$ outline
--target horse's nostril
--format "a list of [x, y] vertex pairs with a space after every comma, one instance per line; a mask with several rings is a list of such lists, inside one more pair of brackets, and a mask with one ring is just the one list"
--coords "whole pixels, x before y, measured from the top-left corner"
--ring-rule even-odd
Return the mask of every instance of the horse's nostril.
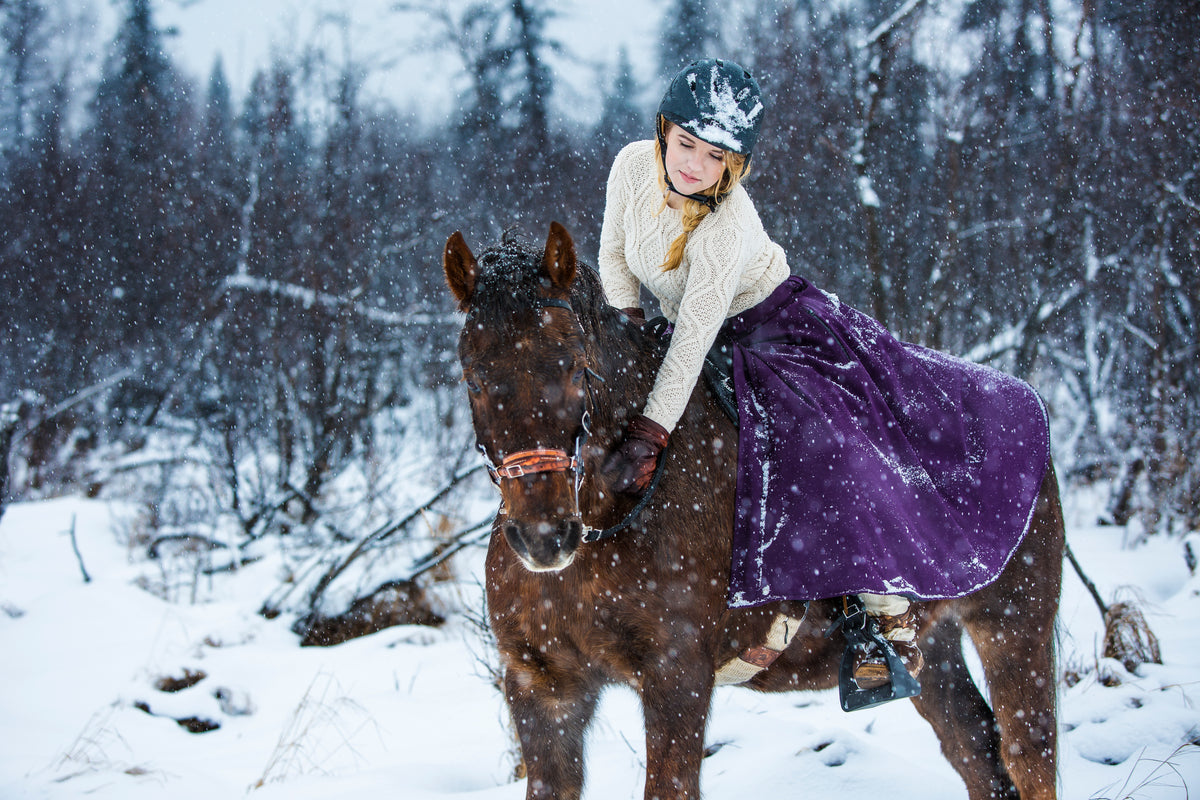
[[582, 537], [583, 527], [581, 519], [577, 517], [571, 517], [561, 521], [559, 526], [563, 542], [567, 543], [570, 546], [575, 546]]

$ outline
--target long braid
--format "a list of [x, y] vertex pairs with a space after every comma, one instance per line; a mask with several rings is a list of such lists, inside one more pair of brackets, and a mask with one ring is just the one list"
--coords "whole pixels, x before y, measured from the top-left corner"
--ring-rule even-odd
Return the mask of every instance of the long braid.
[[[662, 271], [670, 271], [679, 267], [682, 261], [689, 236], [710, 212], [710, 207], [696, 200], [686, 199], [682, 211], [682, 219], [683, 231], [672, 243], [661, 266]], [[666, 198], [664, 194], [663, 208], [666, 208]]]

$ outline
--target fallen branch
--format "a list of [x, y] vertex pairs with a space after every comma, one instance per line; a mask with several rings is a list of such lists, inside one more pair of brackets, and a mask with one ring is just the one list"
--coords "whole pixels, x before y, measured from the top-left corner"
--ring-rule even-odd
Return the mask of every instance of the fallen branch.
[[862, 40], [858, 42], [859, 49], [863, 49], [875, 44], [881, 39], [889, 35], [903, 20], [909, 16], [923, 4], [925, 0], [909, 0], [906, 4], [900, 8], [888, 18], [879, 24]]
[[186, 547], [193, 550], [203, 549], [209, 551], [230, 548], [227, 544], [197, 533], [173, 533], [159, 536], [153, 540], [147, 550], [147, 557], [152, 560], [158, 560], [162, 555], [161, 549], [163, 545], [171, 543], [181, 543]]
[[1083, 583], [1091, 595], [1100, 611], [1103, 618], [1108, 616], [1109, 610], [1093, 581], [1085, 574], [1068, 543], [1064, 542], [1064, 550], [1068, 560]]
[[133, 369], [124, 369], [80, 391], [60, 402], [40, 417], [39, 423], [47, 421], [127, 378], [134, 374]]
[[304, 307], [321, 306], [330, 309], [347, 309], [360, 318], [387, 327], [418, 325], [451, 325], [457, 323], [456, 317], [447, 312], [423, 310], [399, 312], [382, 309], [362, 303], [356, 296], [346, 297], [318, 291], [287, 282], [238, 273], [225, 278], [219, 286], [218, 292], [223, 295], [239, 291], [287, 299]]
[[437, 545], [426, 555], [415, 562], [407, 577], [410, 581], [441, 564], [460, 551], [487, 538], [491, 535], [493, 516], [489, 515], [487, 519], [463, 530], [456, 534], [450, 539]]
[[[400, 520], [384, 524], [360, 541], [346, 556], [335, 563], [320, 577], [309, 594], [308, 605], [310, 611], [318, 607], [320, 599], [328, 588], [357, 558], [397, 533], [404, 530], [445, 497], [462, 482], [483, 469], [485, 465], [479, 464], [453, 476], [446, 485]], [[458, 533], [451, 540], [441, 543], [427, 555], [417, 561], [410, 579], [431, 569], [455, 553], [476, 541], [482, 525], [475, 525]], [[289, 583], [287, 590], [282, 597], [266, 601], [260, 613], [269, 618], [279, 612], [279, 605], [301, 581]], [[314, 564], [309, 570], [313, 569], [319, 564]]]

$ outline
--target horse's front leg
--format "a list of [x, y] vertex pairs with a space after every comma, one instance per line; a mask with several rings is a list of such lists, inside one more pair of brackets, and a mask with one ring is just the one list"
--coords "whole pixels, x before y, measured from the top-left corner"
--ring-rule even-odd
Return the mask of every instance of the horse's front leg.
[[645, 794], [646, 800], [698, 800], [700, 793], [699, 778], [704, 749], [705, 733], [713, 688], [713, 670], [701, 667], [709, 661], [699, 656], [691, 659], [682, 658], [674, 659], [643, 680], [641, 692], [646, 729], [647, 768]]
[[595, 712], [598, 696], [597, 690], [565, 675], [557, 678], [551, 672], [510, 666], [505, 672], [505, 687], [506, 697], [521, 747], [527, 778], [527, 800], [579, 800], [584, 779], [584, 736]]

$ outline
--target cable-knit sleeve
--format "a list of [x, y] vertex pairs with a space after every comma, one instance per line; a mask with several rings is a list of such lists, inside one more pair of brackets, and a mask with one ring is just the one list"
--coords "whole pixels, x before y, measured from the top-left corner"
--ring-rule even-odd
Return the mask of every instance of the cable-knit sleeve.
[[607, 183], [606, 198], [598, 257], [598, 270], [604, 292], [609, 303], [618, 308], [636, 307], [640, 305], [640, 282], [631, 271], [627, 263], [625, 253], [626, 242], [625, 217], [626, 209], [635, 189], [633, 177], [626, 165], [629, 160], [630, 148], [626, 147], [615, 158]]
[[739, 220], [728, 215], [718, 221], [713, 214], [691, 236], [684, 252], [689, 264], [687, 283], [680, 304], [671, 341], [643, 413], [669, 430], [673, 429], [682, 415], [702, 369], [704, 359], [726, 318], [736, 294], [748, 257], [744, 250], [748, 237]]

